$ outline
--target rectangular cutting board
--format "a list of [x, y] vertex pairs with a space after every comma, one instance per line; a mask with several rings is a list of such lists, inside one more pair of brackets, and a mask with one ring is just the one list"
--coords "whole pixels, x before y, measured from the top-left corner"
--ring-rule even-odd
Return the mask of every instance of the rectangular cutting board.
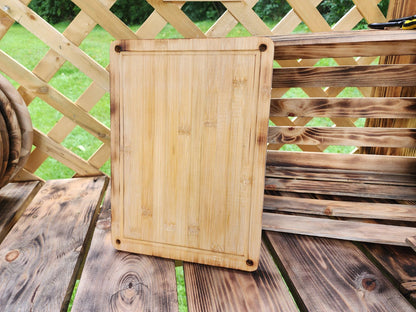
[[112, 207], [112, 238], [114, 246], [119, 250], [250, 271], [257, 269], [261, 239], [261, 222], [267, 137], [273, 61], [273, 43], [268, 38], [244, 38], [149, 40], [124, 40], [113, 42], [111, 49]]

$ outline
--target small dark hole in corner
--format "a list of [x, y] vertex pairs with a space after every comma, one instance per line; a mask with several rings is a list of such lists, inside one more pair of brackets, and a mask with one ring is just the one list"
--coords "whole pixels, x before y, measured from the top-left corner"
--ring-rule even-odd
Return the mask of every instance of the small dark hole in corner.
[[116, 45], [114, 49], [116, 50], [114, 51], [118, 53], [122, 52], [122, 47], [120, 45]]
[[118, 239], [116, 239], [116, 244], [119, 245], [121, 244], [121, 241]]
[[249, 266], [253, 266], [254, 264], [252, 260], [251, 259], [247, 259], [246, 261], [246, 265]]
[[267, 45], [265, 44], [260, 44], [259, 47], [260, 52], [263, 52], [267, 50]]

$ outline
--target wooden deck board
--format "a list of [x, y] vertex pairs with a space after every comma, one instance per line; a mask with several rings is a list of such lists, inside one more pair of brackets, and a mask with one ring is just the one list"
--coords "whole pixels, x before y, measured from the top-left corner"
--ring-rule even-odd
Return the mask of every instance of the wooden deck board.
[[[173, 260], [169, 260], [117, 251], [112, 245], [110, 229], [111, 221], [110, 200], [109, 189], [100, 214], [91, 244], [72, 309], [73, 312], [80, 311], [178, 311], [176, 284], [175, 265]], [[90, 287], [93, 285], [99, 285], [99, 287]]]
[[415, 310], [410, 304], [377, 268], [359, 249], [350, 242], [296, 235], [267, 232], [267, 236], [280, 262], [285, 268], [285, 273], [290, 279], [290, 285], [295, 287], [294, 293], [308, 311], [369, 311], [402, 312]]
[[20, 217], [24, 210], [36, 194], [42, 185], [43, 184], [38, 181], [34, 182], [10, 183], [4, 187], [0, 191], [0, 242], [4, 239], [7, 234]]
[[263, 215], [263, 229], [265, 230], [314, 236], [335, 238], [345, 240], [359, 241], [402, 246], [407, 246], [406, 237], [416, 234], [416, 228], [412, 227], [380, 224], [373, 224], [365, 222], [340, 220], [336, 220], [325, 218], [313, 217], [294, 215], [289, 215], [265, 212]]
[[264, 195], [264, 211], [275, 212], [289, 212], [340, 217], [357, 218], [382, 219], [387, 220], [416, 221], [416, 205], [395, 204], [381, 203], [372, 203], [351, 201], [316, 199], [291, 197], [287, 196], [282, 196]]
[[400, 247], [376, 244], [363, 244], [363, 248], [373, 261], [377, 263], [380, 268], [388, 274], [393, 282], [406, 297], [416, 306], [416, 254], [410, 247]]
[[[18, 209], [12, 223], [0, 217], [0, 222], [9, 226], [16, 223], [6, 235], [0, 247], [0, 280], [8, 283], [0, 283], [0, 311], [52, 311], [65, 310], [82, 258], [86, 258], [72, 311], [179, 311], [174, 261], [153, 257], [116, 251], [110, 240], [110, 192], [107, 193], [99, 219], [95, 225], [96, 210], [106, 184], [103, 178], [82, 178], [47, 182], [41, 189], [39, 182], [10, 184], [0, 191], [0, 213], [14, 214], [6, 208]], [[411, 303], [416, 306], [416, 253], [409, 247], [399, 247], [371, 244], [359, 244], [364, 252], [349, 241], [267, 232], [265, 240], [271, 251], [263, 243], [261, 253], [259, 270], [252, 273], [196, 264], [185, 263], [184, 268], [189, 311], [298, 311], [297, 305], [302, 311], [416, 311]], [[296, 196], [293, 200], [310, 201], [308, 194], [282, 193], [283, 199], [290, 200], [289, 196]], [[280, 273], [281, 271], [295, 299], [289, 293]], [[325, 203], [338, 198], [324, 195]], [[271, 257], [270, 251], [278, 263], [278, 268]], [[86, 250], [87, 243], [92, 239], [90, 248]], [[387, 202], [381, 205], [393, 205]], [[40, 191], [34, 196], [39, 186]], [[89, 253], [83, 257], [82, 252]]]
[[184, 271], [189, 311], [276, 311], [289, 312], [298, 310], [273, 260], [264, 244], [262, 244], [260, 256], [259, 269], [253, 273], [242, 272], [234, 270], [189, 263], [184, 263]]
[[48, 181], [38, 193], [19, 220], [6, 237], [0, 247], [0, 280], [5, 282], [0, 283], [0, 311], [58, 311], [64, 308], [70, 295], [68, 286], [73, 281], [83, 247], [85, 238], [96, 214], [96, 210], [102, 198], [103, 190], [106, 186], [106, 177], [90, 178]]
[[416, 251], [416, 236], [410, 236], [412, 237], [408, 237], [406, 240], [407, 244], [411, 247]]

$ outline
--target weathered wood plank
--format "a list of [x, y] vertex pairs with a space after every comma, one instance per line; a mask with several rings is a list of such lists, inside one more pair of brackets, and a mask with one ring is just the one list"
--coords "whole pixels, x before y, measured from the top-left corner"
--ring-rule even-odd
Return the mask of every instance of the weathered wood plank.
[[411, 247], [416, 251], [416, 236], [411, 236], [413, 237], [408, 237], [406, 240], [407, 244]]
[[36, 182], [14, 183], [10, 183], [2, 188], [1, 187], [0, 194], [0, 242], [1, 242], [20, 217], [27, 206], [31, 201], [41, 187], [43, 183], [37, 181]]
[[416, 118], [416, 98], [377, 98], [372, 98], [284, 98], [271, 100], [270, 117], [291, 117], [295, 116], [302, 117], [339, 117], [372, 118]]
[[361, 31], [348, 31], [326, 32], [296, 35], [283, 35], [270, 37], [274, 41], [275, 51], [275, 60], [283, 60], [296, 58], [309, 59], [314, 59], [334, 57], [338, 58], [364, 56], [399, 55], [405, 55], [416, 54], [416, 38], [414, 33], [401, 30], [391, 30], [387, 31], [381, 30], [363, 30]]
[[327, 200], [291, 197], [267, 195], [264, 196], [264, 208], [266, 211], [285, 212], [292, 212], [341, 217], [382, 219], [391, 220], [416, 221], [416, 205], [387, 204], [379, 203], [352, 202], [333, 200]]
[[72, 287], [75, 282], [76, 270], [80, 262], [80, 254], [83, 250], [84, 240], [92, 225], [96, 215], [96, 210], [100, 202], [108, 180], [103, 177], [48, 181], [33, 200], [17, 223], [3, 241], [0, 250], [0, 280], [8, 282], [0, 284], [0, 306], [2, 311], [58, 311], [64, 308], [71, 294]]
[[320, 168], [342, 170], [371, 171], [388, 173], [405, 174], [416, 174], [416, 157], [389, 156], [383, 155], [371, 155], [349, 154], [324, 153], [308, 152], [296, 152], [274, 151], [268, 151], [267, 156], [267, 166], [299, 167], [312, 168]]
[[260, 256], [259, 268], [256, 272], [250, 273], [196, 264], [184, 263], [184, 270], [188, 304], [189, 311], [256, 311], [279, 311], [286, 312], [298, 310], [273, 260], [264, 244], [262, 244]]
[[356, 146], [402, 147], [416, 147], [416, 128], [373, 128], [368, 127], [362, 128], [340, 127], [293, 127], [282, 126], [278, 127], [269, 127], [268, 140], [269, 143], [295, 144], [310, 145], [316, 145], [320, 144], [329, 145]]
[[368, 184], [364, 182], [360, 183], [358, 182], [350, 183], [352, 182], [301, 180], [280, 178], [265, 178], [265, 190], [283, 191], [287, 191], [299, 193], [308, 193], [332, 195], [345, 196], [366, 197], [370, 198], [391, 199], [416, 200], [416, 186], [385, 185], [379, 184]]
[[313, 67], [299, 67], [277, 68], [273, 69], [273, 77], [272, 88], [309, 87], [368, 87], [391, 86], [414, 86], [416, 78], [416, 64], [395, 65], [369, 65], [349, 66]]
[[[169, 260], [141, 255], [131, 254], [115, 250], [111, 242], [111, 234], [110, 230], [111, 220], [110, 190], [108, 190], [96, 227], [73, 305], [72, 311], [178, 311], [176, 287], [175, 265], [173, 260]], [[91, 287], [91, 285], [99, 285], [99, 287]]]
[[373, 244], [363, 244], [364, 251], [390, 278], [390, 279], [409, 300], [415, 305], [416, 303], [416, 254], [412, 249], [407, 247]]
[[400, 174], [379, 172], [347, 170], [327, 169], [300, 167], [266, 166], [266, 177], [286, 178], [321, 181], [340, 181], [354, 183], [356, 182], [370, 184], [395, 185], [412, 186], [416, 186], [416, 176], [412, 174]]
[[409, 303], [389, 281], [361, 251], [350, 242], [294, 235], [267, 232], [267, 236], [280, 262], [285, 269], [285, 275], [290, 279], [288, 283], [296, 298], [300, 300], [307, 311], [355, 311], [402, 312], [414, 312], [414, 308]]
[[263, 213], [263, 230], [316, 236], [321, 237], [327, 237], [340, 239], [393, 245], [406, 246], [406, 238], [416, 234], [416, 228], [410, 227], [386, 225], [382, 224], [374, 224], [352, 221], [344, 221], [322, 218], [299, 216], [270, 213]]

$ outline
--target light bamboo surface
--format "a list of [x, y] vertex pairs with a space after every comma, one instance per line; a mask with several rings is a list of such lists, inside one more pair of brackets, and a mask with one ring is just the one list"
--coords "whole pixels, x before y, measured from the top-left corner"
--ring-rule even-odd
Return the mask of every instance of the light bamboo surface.
[[[110, 129], [88, 113], [109, 90], [109, 71], [79, 48], [80, 44], [89, 40], [87, 36], [98, 23], [116, 39], [154, 39], [168, 22], [185, 38], [225, 37], [239, 22], [253, 35], [265, 36], [289, 34], [303, 21], [312, 32], [350, 30], [364, 18], [369, 22], [380, 22], [385, 20], [377, 5], [381, 0], [354, 0], [354, 6], [331, 28], [316, 8], [323, 0], [291, 0], [287, 2], [293, 7], [282, 20], [270, 28], [251, 10], [258, 0], [238, 1], [223, 1], [226, 11], [205, 34], [180, 10], [184, 3], [179, 1], [148, 0], [155, 10], [135, 33], [109, 10], [116, 0], [106, 0], [72, 1], [82, 10], [62, 33], [57, 31], [37, 14], [27, 6], [31, 0], [0, 0], [0, 15], [2, 19], [0, 30], [0, 38], [3, 38], [15, 20], [51, 48], [33, 70], [25, 68], [10, 55], [0, 50], [0, 71], [14, 80], [20, 85], [19, 90], [28, 106], [37, 97], [64, 115], [47, 134], [35, 129], [35, 146], [25, 167], [16, 178], [22, 180], [36, 178], [36, 171], [48, 157], [52, 157], [73, 170], [79, 176], [97, 175], [110, 156]], [[59, 91], [48, 83], [66, 61], [70, 62], [81, 72], [92, 79], [91, 84], [77, 100], [70, 100], [66, 90]], [[87, 159], [83, 159], [61, 144], [77, 125], [101, 142], [101, 146]], [[302, 88], [307, 95], [315, 97], [337, 96], [344, 88], [335, 86], [324, 89], [312, 87]], [[309, 122], [312, 118], [293, 118], [272, 116], [270, 120], [278, 126], [302, 126]], [[342, 65], [367, 65], [374, 61], [373, 57], [362, 57], [357, 59], [349, 58], [337, 58], [336, 62]], [[315, 64], [316, 60], [279, 60], [281, 66], [299, 67]], [[331, 117], [336, 126], [354, 127], [355, 118]], [[299, 145], [302, 150], [320, 152], [327, 147], [320, 145]], [[273, 89], [273, 97], [280, 98], [289, 88]], [[371, 95], [371, 88], [362, 87], [358, 89], [365, 95]], [[274, 143], [268, 145], [268, 149], [279, 149], [283, 145]], [[31, 48], [22, 41], [21, 48], [29, 52]]]
[[273, 43], [270, 39], [255, 37], [227, 39], [138, 40], [116, 41], [111, 52], [111, 70], [112, 172], [113, 242], [118, 249], [170, 258], [253, 271], [258, 267], [261, 235], [261, 215], [263, 204], [264, 177], [273, 57]]

